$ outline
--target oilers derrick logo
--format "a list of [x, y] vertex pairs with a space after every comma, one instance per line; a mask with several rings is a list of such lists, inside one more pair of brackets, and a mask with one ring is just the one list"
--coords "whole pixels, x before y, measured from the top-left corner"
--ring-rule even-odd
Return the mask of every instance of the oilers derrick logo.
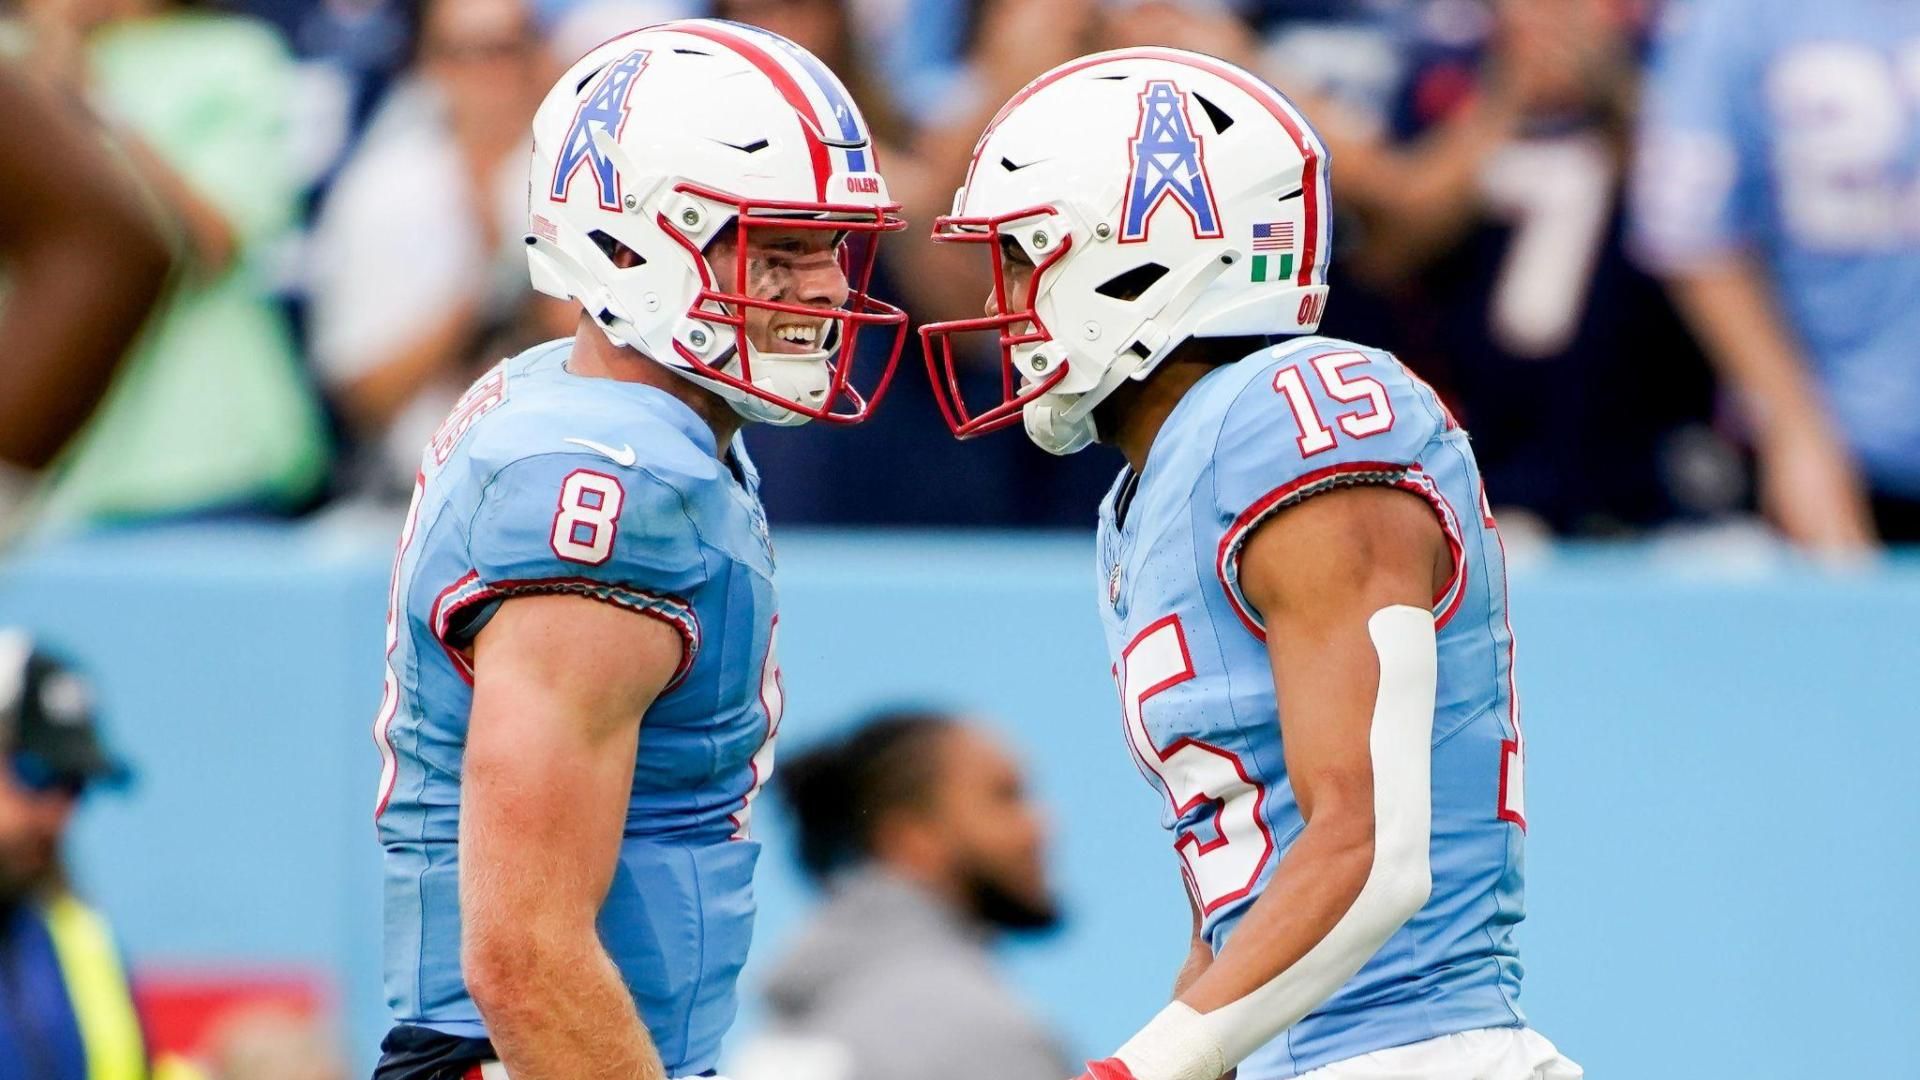
[[590, 164], [601, 208], [616, 211], [621, 209], [618, 179], [613, 163], [594, 143], [591, 127], [598, 125], [615, 138], [619, 136], [629, 112], [628, 100], [635, 81], [646, 65], [650, 50], [636, 50], [607, 68], [590, 96], [578, 110], [557, 158], [550, 194], [551, 201], [564, 202], [575, 176], [583, 165]]
[[1150, 219], [1163, 201], [1170, 197], [1184, 209], [1191, 221], [1195, 239], [1219, 238], [1223, 235], [1211, 186], [1204, 167], [1203, 146], [1193, 133], [1187, 111], [1187, 95], [1168, 80], [1151, 80], [1140, 95], [1140, 114], [1135, 136], [1130, 142], [1132, 158], [1123, 212], [1122, 243], [1146, 240]]

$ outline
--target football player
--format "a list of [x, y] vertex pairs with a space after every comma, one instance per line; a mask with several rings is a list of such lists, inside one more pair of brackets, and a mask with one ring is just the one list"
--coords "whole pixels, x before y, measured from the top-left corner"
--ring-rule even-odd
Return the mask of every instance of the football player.
[[[635, 31], [598, 47], [564, 74], [535, 115], [527, 241], [534, 286], [583, 308], [577, 334], [505, 361], [473, 385], [426, 449], [392, 575], [385, 692], [374, 735], [384, 758], [376, 822], [385, 849], [387, 986], [394, 1020], [377, 1077], [658, 1078], [712, 1075], [754, 921], [749, 811], [770, 772], [784, 698], [775, 653], [775, 572], [754, 470], [737, 432], [743, 423], [859, 422], [878, 402], [903, 340], [905, 315], [863, 293], [879, 235], [904, 227], [877, 171], [865, 122], [843, 87], [815, 58], [782, 38], [737, 24], [696, 19]], [[855, 386], [852, 367], [860, 329], [881, 331], [884, 361]]]
[[[1088, 56], [1049, 71], [1013, 97], [982, 136], [951, 216], [936, 222], [935, 239], [981, 245], [994, 264], [986, 317], [924, 327], [928, 365], [950, 423], [962, 438], [1020, 422], [1040, 447], [1063, 455], [1105, 441], [1127, 460], [1099, 512], [1099, 597], [1131, 756], [1161, 797], [1193, 911], [1190, 951], [1171, 1004], [1108, 1058], [1088, 1065], [1090, 1080], [1214, 1080], [1237, 1066], [1239, 1080], [1382, 1077], [1566, 1080], [1582, 1073], [1525, 1024], [1513, 927], [1522, 919], [1523, 756], [1501, 549], [1467, 437], [1428, 388], [1389, 354], [1312, 334], [1324, 310], [1330, 238], [1327, 152], [1286, 97], [1250, 73], [1202, 54], [1143, 47]], [[976, 414], [956, 391], [960, 337], [987, 334], [1004, 373], [1002, 399]]]

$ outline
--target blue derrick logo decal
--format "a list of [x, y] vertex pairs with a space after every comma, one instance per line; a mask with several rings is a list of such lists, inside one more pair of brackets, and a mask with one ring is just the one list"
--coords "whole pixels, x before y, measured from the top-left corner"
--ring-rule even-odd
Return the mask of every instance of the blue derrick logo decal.
[[600, 206], [604, 209], [617, 211], [621, 208], [618, 178], [612, 161], [595, 146], [590, 129], [596, 125], [605, 128], [608, 134], [618, 138], [629, 113], [628, 100], [635, 81], [646, 65], [650, 50], [635, 50], [608, 67], [584, 104], [578, 110], [557, 158], [550, 196], [553, 201], [566, 201], [571, 183], [584, 164], [591, 166]]
[[1140, 95], [1140, 117], [1134, 138], [1130, 140], [1131, 166], [1123, 214], [1122, 242], [1145, 241], [1151, 217], [1165, 199], [1171, 198], [1183, 208], [1192, 222], [1194, 238], [1217, 238], [1222, 236], [1215, 201], [1204, 166], [1202, 142], [1193, 133], [1187, 111], [1187, 96], [1168, 80], [1152, 80]]

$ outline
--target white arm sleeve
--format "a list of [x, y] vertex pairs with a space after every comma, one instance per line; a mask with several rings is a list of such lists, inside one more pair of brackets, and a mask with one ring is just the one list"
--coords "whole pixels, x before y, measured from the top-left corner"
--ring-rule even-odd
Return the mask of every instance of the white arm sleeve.
[[1367, 626], [1379, 659], [1380, 681], [1368, 740], [1373, 773], [1375, 835], [1372, 868], [1357, 898], [1327, 934], [1295, 963], [1249, 995], [1204, 1015], [1175, 1001], [1115, 1054], [1139, 1080], [1214, 1080], [1335, 994], [1426, 901], [1431, 889], [1429, 858], [1431, 809], [1430, 775], [1432, 724], [1437, 685], [1436, 630], [1431, 612], [1398, 604], [1375, 612]]

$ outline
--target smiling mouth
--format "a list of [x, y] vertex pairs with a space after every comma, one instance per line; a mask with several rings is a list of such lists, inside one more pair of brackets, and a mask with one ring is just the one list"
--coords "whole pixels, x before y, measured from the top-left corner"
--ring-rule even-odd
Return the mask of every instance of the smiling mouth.
[[827, 330], [826, 320], [811, 321], [778, 324], [770, 330], [766, 351], [773, 353], [806, 354], [819, 351]]

